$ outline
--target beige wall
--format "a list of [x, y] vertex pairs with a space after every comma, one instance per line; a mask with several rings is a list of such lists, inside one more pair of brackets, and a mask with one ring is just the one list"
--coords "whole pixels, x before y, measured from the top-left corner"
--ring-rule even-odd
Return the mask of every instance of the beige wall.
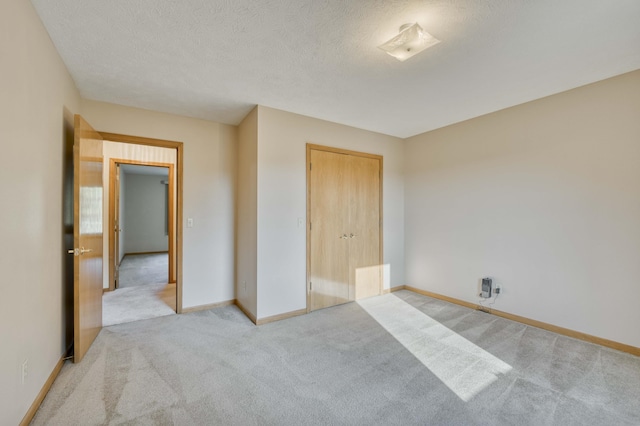
[[[81, 109], [83, 115], [96, 130], [184, 142], [184, 157], [183, 252], [183, 308], [210, 304], [234, 299], [235, 201], [237, 127], [212, 122], [82, 99]], [[186, 218], [193, 218], [194, 228], [186, 228]]]
[[384, 195], [383, 208], [384, 220], [383, 225], [384, 263], [390, 265], [390, 281], [385, 282], [385, 287], [404, 285], [404, 231], [403, 144], [401, 139], [265, 107], [258, 106], [258, 145], [257, 168], [258, 173], [257, 238], [258, 319], [306, 308], [306, 226], [298, 226], [298, 217], [306, 224], [306, 144], [311, 143], [383, 155], [384, 161], [383, 189]]
[[162, 183], [167, 181], [167, 176], [150, 175], [133, 173], [128, 175], [126, 180], [127, 190], [124, 198], [126, 203], [125, 220], [128, 232], [122, 234], [125, 244], [126, 253], [163, 252], [168, 252], [169, 248], [168, 233], [168, 184]]
[[407, 139], [405, 150], [406, 284], [470, 302], [477, 301], [477, 281], [484, 276], [491, 276], [505, 291], [493, 306], [497, 309], [635, 346], [640, 346], [640, 308], [640, 150], [640, 70]]
[[236, 297], [240, 304], [255, 317], [257, 313], [257, 192], [258, 188], [257, 175], [257, 110], [257, 106], [247, 116], [238, 127], [238, 174], [237, 178], [238, 186], [237, 209], [237, 240]]
[[[2, 296], [0, 300], [0, 425], [18, 425], [63, 353], [71, 342], [72, 318], [68, 309], [73, 296], [73, 288], [65, 284], [63, 263], [66, 259], [63, 243], [64, 222], [73, 221], [72, 213], [63, 214], [63, 193], [65, 189], [63, 178], [65, 146], [73, 143], [73, 114], [79, 109], [79, 95], [72, 80], [29, 1], [3, 0], [0, 4], [0, 139], [3, 151], [0, 157], [0, 197], [4, 206], [0, 213], [0, 268], [3, 272]], [[23, 386], [20, 380], [20, 364], [28, 359], [28, 375]]]
[[[18, 424], [71, 341], [73, 291], [65, 277], [66, 248], [62, 237], [73, 218], [63, 200], [70, 188], [64, 174], [70, 164], [66, 159], [72, 138], [73, 113], [81, 112], [99, 130], [185, 142], [184, 218], [193, 217], [194, 228], [184, 228], [184, 308], [234, 299], [236, 228], [239, 248], [254, 244], [255, 253], [243, 250], [238, 259], [238, 275], [248, 263], [247, 283], [254, 295], [237, 294], [260, 318], [305, 308], [305, 228], [297, 228], [297, 219], [306, 215], [305, 144], [309, 142], [384, 155], [384, 256], [392, 271], [387, 286], [406, 284], [474, 302], [479, 277], [490, 275], [505, 289], [495, 308], [639, 347], [640, 246], [640, 71], [625, 75], [411, 138], [404, 143], [399, 139], [260, 106], [240, 142], [241, 158], [237, 162], [236, 127], [92, 101], [80, 101], [78, 91], [29, 1], [7, 0], [0, 2], [0, 57], [2, 61], [0, 85], [1, 196], [6, 202], [0, 218], [0, 267], [4, 272], [3, 296], [0, 300], [0, 424]], [[248, 198], [236, 200], [236, 177], [249, 190]], [[20, 364], [27, 359], [29, 366], [25, 385], [20, 384]], [[235, 205], [250, 209], [237, 215], [241, 226], [236, 227]]]

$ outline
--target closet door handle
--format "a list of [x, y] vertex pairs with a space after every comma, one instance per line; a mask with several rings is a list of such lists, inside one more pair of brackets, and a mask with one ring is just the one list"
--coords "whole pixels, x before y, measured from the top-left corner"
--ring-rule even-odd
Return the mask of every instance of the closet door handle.
[[342, 239], [348, 239], [349, 237], [345, 234], [344, 234], [338, 238]]
[[352, 232], [349, 237], [350, 238], [352, 239], [353, 238], [358, 236], [354, 234]]

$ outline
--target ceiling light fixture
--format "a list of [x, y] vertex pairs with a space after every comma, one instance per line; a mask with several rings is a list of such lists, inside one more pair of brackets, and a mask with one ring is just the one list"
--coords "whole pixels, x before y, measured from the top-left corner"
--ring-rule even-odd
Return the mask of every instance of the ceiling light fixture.
[[424, 50], [439, 43], [440, 41], [422, 29], [417, 22], [413, 24], [405, 24], [400, 27], [400, 33], [385, 43], [377, 47], [400, 61], [404, 61]]

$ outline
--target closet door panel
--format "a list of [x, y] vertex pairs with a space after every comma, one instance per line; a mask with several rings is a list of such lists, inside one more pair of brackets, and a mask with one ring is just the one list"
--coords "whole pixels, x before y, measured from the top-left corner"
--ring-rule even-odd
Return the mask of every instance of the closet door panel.
[[349, 242], [348, 233], [349, 209], [345, 208], [349, 199], [349, 156], [325, 151], [311, 150], [310, 191], [310, 221], [311, 225], [310, 236], [310, 310], [316, 310], [350, 301], [349, 288]]
[[354, 300], [380, 294], [381, 290], [382, 268], [380, 257], [380, 191], [380, 160], [373, 158], [349, 156], [350, 187], [349, 198], [349, 238], [350, 248], [349, 253], [350, 275], [349, 279], [350, 299]]

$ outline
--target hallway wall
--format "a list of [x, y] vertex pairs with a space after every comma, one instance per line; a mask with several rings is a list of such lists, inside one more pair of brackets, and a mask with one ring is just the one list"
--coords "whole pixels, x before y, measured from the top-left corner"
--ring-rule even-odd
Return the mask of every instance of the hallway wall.
[[167, 185], [160, 183], [167, 180], [168, 176], [133, 174], [126, 174], [125, 210], [124, 215], [126, 230], [124, 234], [124, 249], [126, 254], [152, 252], [168, 251], [169, 247], [168, 235], [166, 231], [167, 217]]
[[[82, 113], [95, 129], [100, 131], [184, 142], [184, 166], [183, 243], [183, 308], [211, 304], [234, 299], [235, 255], [235, 220], [237, 127], [229, 125], [89, 100], [82, 100], [81, 107]], [[193, 218], [194, 228], [186, 228], [186, 218]]]

